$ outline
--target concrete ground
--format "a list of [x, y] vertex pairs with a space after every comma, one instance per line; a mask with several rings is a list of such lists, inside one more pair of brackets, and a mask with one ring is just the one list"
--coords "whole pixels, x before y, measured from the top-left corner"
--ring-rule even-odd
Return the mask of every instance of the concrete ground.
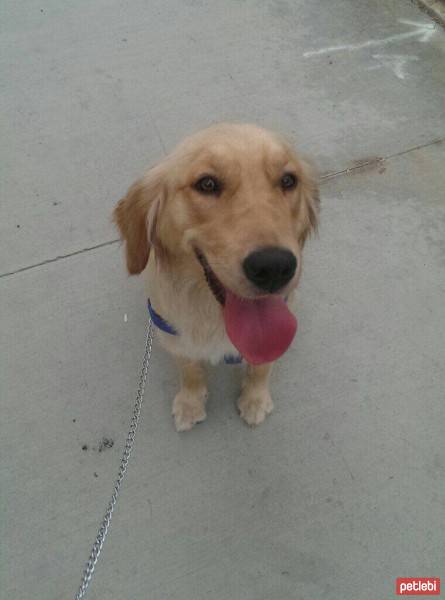
[[291, 0], [206, 2], [200, 0], [7, 2], [2, 5], [3, 121], [0, 262], [1, 311], [0, 528], [0, 598], [6, 600], [55, 600], [73, 598], [98, 525], [110, 495], [133, 406], [143, 348], [146, 313], [142, 281], [126, 278], [121, 248], [109, 219], [112, 207], [136, 176], [186, 134], [218, 120], [249, 120], [280, 130], [316, 159], [323, 175], [321, 238], [309, 242], [300, 296], [299, 331], [293, 347], [280, 361], [272, 378], [276, 410], [263, 426], [251, 431], [240, 421], [234, 406], [240, 377], [237, 367], [212, 368], [208, 420], [188, 434], [177, 435], [170, 419], [170, 404], [177, 386], [175, 368], [159, 347], [155, 347], [141, 425], [119, 505], [89, 593], [89, 599], [173, 600], [382, 600], [393, 597], [396, 577], [445, 577], [445, 477], [444, 408], [445, 272], [444, 31], [408, 0]]

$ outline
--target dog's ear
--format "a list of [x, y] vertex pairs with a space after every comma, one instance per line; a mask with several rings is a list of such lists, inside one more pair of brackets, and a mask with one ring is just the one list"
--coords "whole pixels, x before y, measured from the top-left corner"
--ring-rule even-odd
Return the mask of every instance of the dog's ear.
[[299, 195], [299, 204], [297, 214], [298, 237], [300, 245], [303, 247], [309, 235], [316, 232], [318, 228], [320, 208], [320, 201], [318, 184], [314, 169], [308, 162], [299, 160], [302, 167]]
[[113, 219], [119, 229], [121, 237], [125, 243], [127, 269], [130, 274], [140, 274], [147, 265], [151, 246], [153, 241], [158, 213], [163, 193], [163, 180], [165, 170], [161, 164], [150, 170], [144, 177], [133, 184], [128, 191], [126, 196], [119, 201], [113, 212]]

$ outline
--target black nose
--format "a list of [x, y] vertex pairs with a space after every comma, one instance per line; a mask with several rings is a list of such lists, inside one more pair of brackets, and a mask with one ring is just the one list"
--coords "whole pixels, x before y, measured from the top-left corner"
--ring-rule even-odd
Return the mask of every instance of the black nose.
[[286, 249], [278, 247], [269, 247], [250, 253], [243, 262], [243, 269], [248, 279], [257, 287], [270, 293], [278, 291], [291, 280], [295, 273], [297, 266], [297, 260], [294, 254], [290, 251]]

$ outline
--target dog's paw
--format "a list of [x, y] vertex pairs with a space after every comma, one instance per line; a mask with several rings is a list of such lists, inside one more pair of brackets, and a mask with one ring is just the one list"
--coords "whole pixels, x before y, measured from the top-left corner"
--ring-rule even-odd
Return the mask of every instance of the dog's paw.
[[266, 389], [258, 390], [246, 388], [242, 393], [238, 401], [238, 408], [241, 416], [248, 425], [253, 426], [257, 425], [264, 421], [265, 417], [273, 410], [273, 403], [269, 391]]
[[204, 421], [206, 417], [205, 404], [207, 396], [207, 390], [193, 394], [186, 390], [180, 390], [173, 401], [172, 414], [174, 418], [176, 430], [179, 432], [189, 430], [197, 423]]

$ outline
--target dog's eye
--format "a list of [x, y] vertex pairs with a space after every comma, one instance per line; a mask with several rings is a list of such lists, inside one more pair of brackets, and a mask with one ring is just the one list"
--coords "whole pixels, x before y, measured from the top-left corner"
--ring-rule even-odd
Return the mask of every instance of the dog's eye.
[[280, 183], [283, 190], [288, 190], [292, 189], [296, 187], [298, 181], [296, 176], [294, 174], [290, 173], [285, 173], [281, 178]]
[[194, 186], [197, 191], [203, 194], [208, 195], [216, 195], [220, 193], [221, 189], [221, 184], [218, 179], [212, 176], [204, 176], [197, 181]]

